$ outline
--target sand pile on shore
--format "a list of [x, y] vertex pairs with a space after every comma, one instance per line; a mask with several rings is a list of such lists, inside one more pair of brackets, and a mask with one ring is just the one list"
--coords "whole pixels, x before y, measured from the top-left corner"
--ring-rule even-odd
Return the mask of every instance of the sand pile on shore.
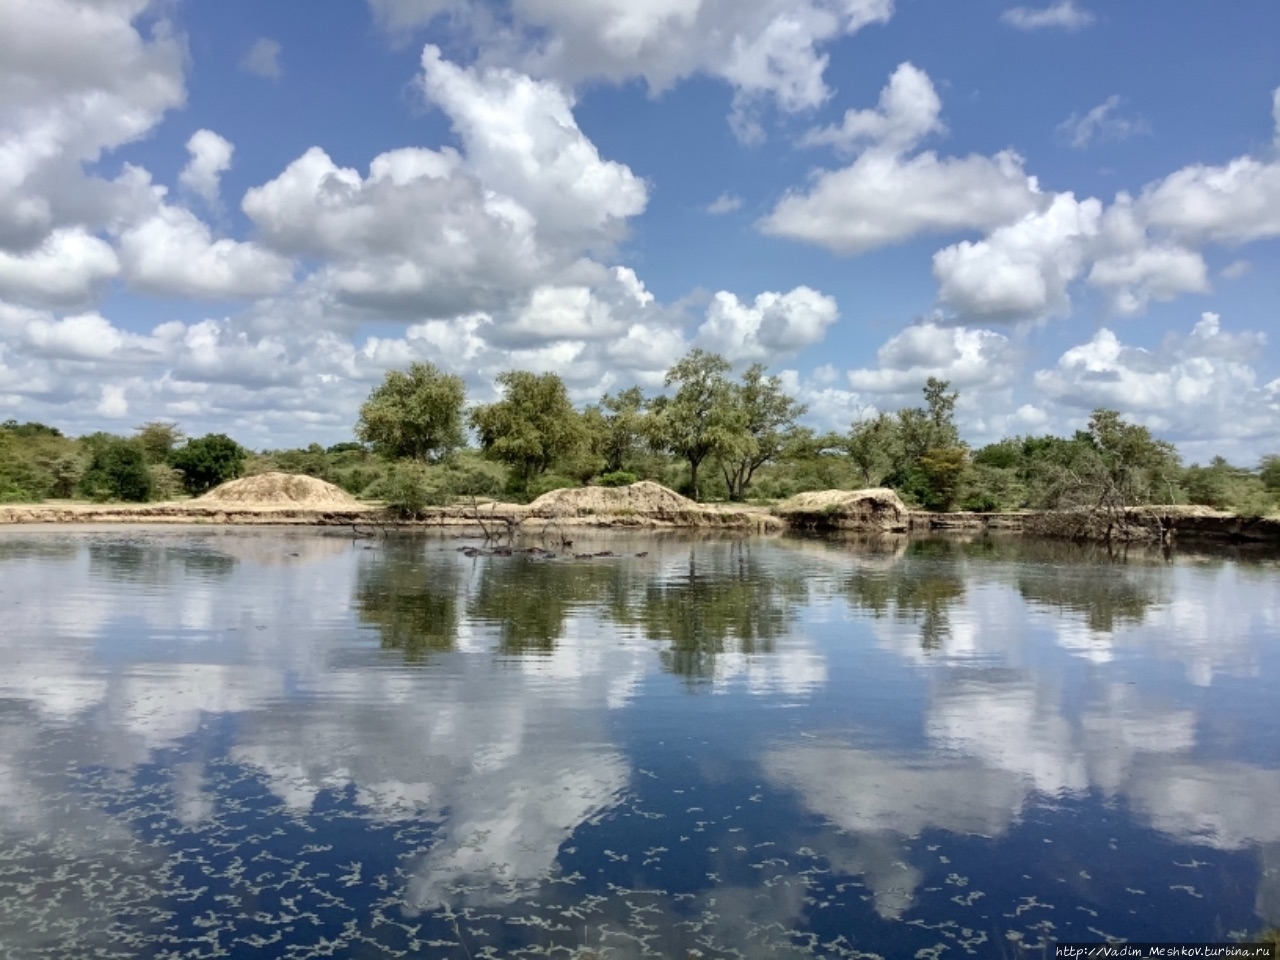
[[794, 525], [877, 531], [898, 531], [907, 529], [908, 510], [895, 491], [887, 488], [872, 488], [855, 491], [833, 490], [804, 492], [787, 499], [773, 508], [776, 514]]
[[192, 501], [198, 503], [237, 504], [252, 506], [312, 507], [321, 508], [346, 508], [360, 506], [360, 502], [337, 486], [310, 476], [277, 472], [270, 472], [226, 482]]
[[699, 512], [703, 509], [700, 505], [655, 482], [641, 481], [625, 487], [590, 487], [554, 490], [539, 497], [528, 506], [529, 515], [536, 517], [569, 517], [619, 513], [632, 513], [639, 516], [673, 516]]

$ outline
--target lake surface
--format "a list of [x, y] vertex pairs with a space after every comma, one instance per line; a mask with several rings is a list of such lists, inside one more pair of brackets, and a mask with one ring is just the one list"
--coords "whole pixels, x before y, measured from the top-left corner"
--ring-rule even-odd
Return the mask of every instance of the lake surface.
[[1130, 555], [1120, 561], [1096, 550], [1015, 540], [886, 542], [580, 535], [574, 550], [623, 554], [593, 559], [468, 556], [443, 536], [353, 541], [334, 531], [188, 528], [0, 531], [0, 957], [22, 958], [939, 957], [1036, 955], [1053, 940], [1230, 940], [1280, 920], [1280, 565], [1264, 557]]

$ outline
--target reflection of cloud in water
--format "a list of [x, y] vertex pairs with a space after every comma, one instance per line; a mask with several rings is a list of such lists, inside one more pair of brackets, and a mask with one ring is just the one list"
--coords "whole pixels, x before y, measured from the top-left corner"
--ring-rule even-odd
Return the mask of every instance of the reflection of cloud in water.
[[1264, 769], [1238, 762], [1216, 761], [1193, 763], [1189, 761], [1173, 762], [1164, 757], [1148, 756], [1132, 770], [1127, 792], [1133, 805], [1147, 815], [1156, 829], [1184, 840], [1222, 850], [1239, 850], [1259, 844], [1280, 844], [1280, 807], [1275, 798], [1280, 797], [1280, 770]]
[[879, 913], [886, 917], [898, 917], [914, 903], [914, 893], [922, 878], [919, 870], [903, 862], [902, 838], [916, 837], [929, 828], [993, 837], [1004, 833], [1022, 809], [1026, 790], [1015, 775], [966, 758], [944, 759], [933, 757], [905, 758], [834, 743], [806, 746], [786, 746], [768, 750], [761, 761], [765, 774], [774, 785], [794, 790], [807, 808], [853, 836], [833, 844], [832, 867], [851, 874], [865, 874]]
[[604, 747], [550, 752], [550, 756], [532, 747], [503, 767], [448, 784], [450, 815], [431, 850], [413, 868], [406, 901], [411, 912], [451, 903], [487, 904], [514, 898], [550, 876], [561, 846], [577, 827], [616, 804], [629, 781], [630, 767], [619, 754]]
[[1014, 678], [996, 680], [966, 680], [950, 684], [928, 707], [927, 731], [931, 739], [948, 750], [974, 757], [991, 767], [1017, 774], [1034, 790], [1048, 794], [1083, 791], [1088, 785], [1085, 760], [1076, 747], [1074, 732], [1050, 690], [1040, 689]]

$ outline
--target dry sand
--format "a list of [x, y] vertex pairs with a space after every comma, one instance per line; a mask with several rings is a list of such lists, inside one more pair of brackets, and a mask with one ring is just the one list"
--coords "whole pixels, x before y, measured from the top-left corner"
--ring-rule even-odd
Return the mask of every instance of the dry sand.
[[775, 513], [792, 525], [889, 532], [907, 530], [909, 520], [908, 509], [895, 492], [887, 488], [872, 488], [858, 491], [829, 490], [800, 493], [778, 504], [774, 509]]
[[337, 486], [311, 476], [273, 472], [269, 472], [226, 482], [190, 502], [197, 504], [230, 504], [281, 507], [349, 508], [361, 506], [358, 500]]

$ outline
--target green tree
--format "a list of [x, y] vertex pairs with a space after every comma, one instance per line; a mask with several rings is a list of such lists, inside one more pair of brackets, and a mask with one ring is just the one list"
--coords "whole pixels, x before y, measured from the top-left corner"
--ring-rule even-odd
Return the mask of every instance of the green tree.
[[968, 451], [964, 446], [930, 448], [918, 461], [919, 472], [924, 482], [919, 496], [923, 505], [929, 510], [948, 511], [954, 506], [968, 463]]
[[135, 429], [135, 435], [143, 450], [149, 464], [164, 464], [172, 452], [186, 436], [176, 423], [165, 421], [151, 421]]
[[665, 385], [677, 387], [674, 396], [657, 398], [652, 404], [651, 436], [657, 446], [687, 461], [690, 468], [690, 488], [694, 498], [699, 499], [698, 469], [710, 457], [730, 458], [738, 455], [749, 445], [744, 413], [735, 400], [734, 391], [726, 375], [732, 368], [730, 363], [720, 355], [694, 349], [671, 368], [666, 374]]
[[476, 407], [469, 417], [478, 434], [482, 450], [495, 459], [508, 464], [512, 468], [517, 487], [523, 491], [535, 476], [545, 473], [558, 459], [572, 455], [585, 444], [586, 434], [580, 415], [573, 407], [562, 379], [553, 373], [539, 375], [525, 371], [507, 371], [497, 376], [497, 382], [504, 390], [503, 400]]
[[734, 449], [720, 458], [730, 501], [741, 501], [757, 470], [763, 465], [779, 458], [796, 430], [796, 419], [804, 414], [807, 408], [785, 393], [780, 378], [765, 376], [765, 367], [757, 362], [747, 370], [741, 383], [732, 386], [731, 401], [738, 411], [746, 437]]
[[241, 476], [248, 452], [225, 434], [210, 434], [203, 437], [190, 440], [171, 454], [170, 465], [183, 472], [183, 485], [187, 492], [193, 495], [201, 494], [220, 484]]
[[873, 417], [861, 417], [853, 423], [844, 444], [845, 449], [858, 475], [860, 484], [867, 488], [882, 486], [904, 459], [901, 436], [896, 418], [887, 413], [882, 412]]
[[640, 387], [633, 387], [614, 395], [605, 395], [600, 402], [598, 437], [598, 451], [604, 460], [604, 471], [613, 473], [627, 470], [640, 447], [644, 436], [646, 399]]
[[1269, 455], [1262, 458], [1259, 467], [1259, 474], [1263, 484], [1268, 491], [1280, 491], [1280, 455]]
[[1180, 485], [1186, 493], [1189, 503], [1208, 506], [1218, 509], [1227, 509], [1231, 500], [1231, 482], [1238, 472], [1221, 457], [1215, 457], [1209, 466], [1203, 467], [1198, 464], [1194, 464], [1184, 470], [1181, 478]]
[[953, 418], [958, 394], [949, 391], [950, 383], [931, 376], [924, 387], [925, 407], [906, 408], [899, 411], [894, 424], [895, 441], [891, 448], [895, 462], [884, 480], [902, 494], [931, 509], [950, 509], [958, 491], [967, 453]]
[[1172, 486], [1179, 469], [1179, 459], [1173, 444], [1153, 438], [1148, 428], [1126, 422], [1117, 411], [1100, 408], [1093, 411], [1085, 437], [1097, 457], [1092, 463], [1086, 463], [1083, 476], [1090, 491], [1088, 495], [1096, 498], [1099, 504], [1109, 509], [1121, 509], [1136, 504], [1156, 502], [1169, 502], [1172, 498]]
[[81, 479], [81, 487], [90, 498], [97, 500], [119, 500], [131, 502], [146, 502], [152, 495], [152, 480], [142, 445], [136, 440], [100, 435], [93, 442], [91, 462]]
[[430, 462], [440, 459], [464, 444], [462, 412], [466, 401], [465, 384], [460, 377], [444, 373], [431, 363], [415, 362], [407, 372], [389, 370], [380, 386], [374, 389], [360, 409], [355, 431], [358, 438], [373, 445], [375, 452], [393, 458], [412, 458]]

